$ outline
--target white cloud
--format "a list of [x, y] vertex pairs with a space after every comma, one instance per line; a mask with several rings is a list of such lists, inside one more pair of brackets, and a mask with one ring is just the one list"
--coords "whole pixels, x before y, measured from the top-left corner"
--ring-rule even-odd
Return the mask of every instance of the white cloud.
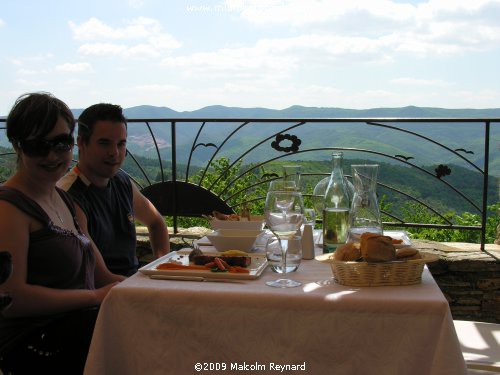
[[84, 63], [67, 63], [61, 64], [56, 66], [56, 70], [59, 71], [72, 73], [87, 72], [92, 72], [92, 68], [91, 64], [83, 62]]
[[172, 35], [162, 32], [161, 24], [156, 20], [150, 18], [140, 17], [129, 22], [125, 27], [119, 28], [114, 28], [104, 23], [96, 18], [92, 18], [82, 24], [78, 25], [73, 22], [69, 22], [70, 27], [76, 40], [86, 42], [79, 47], [78, 52], [84, 55], [91, 56], [111, 56], [148, 58], [149, 57], [158, 57], [164, 52], [180, 47], [181, 45]]
[[160, 56], [160, 50], [149, 44], [138, 44], [131, 46], [124, 44], [102, 43], [90, 43], [81, 45], [78, 49], [78, 53], [87, 56], [109, 57], [116, 56], [127, 58], [131, 58], [129, 57], [144, 59], [151, 57], [156, 57]]
[[81, 45], [78, 49], [78, 53], [89, 56], [105, 56], [124, 55], [128, 49], [128, 45], [122, 45], [107, 43], [90, 43]]
[[[357, 16], [368, 14], [375, 18], [380, 18], [392, 20], [402, 23], [414, 16], [416, 9], [413, 5], [397, 3], [389, 0], [353, 0], [349, 1], [339, 0], [312, 0], [308, 1], [296, 0], [268, 1], [264, 2], [260, 0], [246, 0], [241, 6], [242, 11], [239, 13], [243, 19], [256, 24], [288, 24], [300, 26], [318, 23], [337, 21], [341, 21], [346, 18], [354, 18]], [[229, 5], [232, 1], [225, 1]]]
[[[403, 24], [411, 23], [415, 25], [431, 21], [438, 21], [462, 19], [470, 21], [471, 17], [487, 19], [493, 24], [498, 18], [491, 14], [493, 12], [497, 14], [500, 10], [500, 2], [496, 0], [479, 0], [475, 1], [465, 0], [430, 0], [426, 2], [420, 2], [416, 5], [390, 0], [312, 0], [308, 1], [298, 0], [226, 0], [225, 2], [229, 8], [235, 3], [239, 4], [240, 15], [244, 20], [257, 24], [281, 24], [305, 26], [317, 23], [337, 21], [341, 22], [347, 18], [358, 19], [363, 16], [370, 24], [362, 24], [363, 28], [370, 27], [373, 22], [378, 19], [391, 20]], [[359, 29], [361, 23], [353, 22], [352, 26]]]
[[161, 64], [166, 67], [175, 68], [179, 68], [185, 75], [192, 76], [209, 74], [213, 77], [225, 76], [252, 77], [256, 75], [265, 75], [270, 73], [282, 75], [287, 74], [297, 68], [294, 57], [287, 57], [280, 54], [270, 54], [266, 46], [258, 45], [258, 46], [246, 48], [223, 49], [212, 52], [195, 53], [187, 56], [172, 57], [168, 57], [163, 60]]
[[69, 23], [71, 29], [72, 29], [75, 40], [95, 40], [110, 39], [114, 40], [133, 39], [141, 39], [161, 34], [161, 26], [160, 22], [154, 19], [143, 17], [141, 17], [131, 20], [128, 25], [122, 28], [114, 28], [107, 25], [95, 17], [93, 17], [79, 25], [77, 25], [71, 21]]
[[185, 76], [197, 76], [210, 75], [214, 77], [227, 76], [243, 78], [255, 78], [265, 76], [274, 79], [283, 79], [289, 77], [300, 69], [323, 68], [330, 69], [333, 62], [351, 63], [386, 63], [391, 61], [386, 52], [390, 47], [391, 41], [383, 39], [372, 39], [360, 37], [339, 37], [331, 35], [310, 34], [289, 38], [260, 40], [252, 47], [225, 48], [210, 52], [194, 53], [190, 55], [166, 57], [161, 63], [164, 67], [180, 69]]
[[376, 40], [359, 37], [342, 37], [312, 34], [289, 38], [277, 39], [269, 39], [258, 41], [254, 46], [237, 48], [226, 48], [210, 52], [196, 53], [189, 55], [169, 57], [163, 59], [161, 63], [164, 67], [177, 70], [183, 78], [212, 79], [222, 80], [232, 83], [236, 80], [245, 81], [245, 85], [254, 85], [257, 80], [265, 80], [283, 83], [305, 74], [326, 74], [318, 72], [325, 68], [328, 73], [334, 71], [339, 64], [346, 67], [355, 64], [360, 64], [368, 68], [372, 64], [382, 64], [393, 63], [387, 52], [390, 42], [384, 39]]
[[[401, 56], [411, 56], [423, 59], [436, 56], [451, 56], [497, 48], [500, 41], [500, 24], [495, 20], [500, 19], [500, 0], [461, 1], [433, 0], [415, 5], [400, 3], [389, 0], [354, 0], [350, 1], [322, 0], [303, 1], [299, 0], [226, 0], [226, 6], [240, 9], [239, 16], [245, 20], [263, 28], [282, 25], [288, 29], [290, 24], [295, 25], [291, 31], [297, 35], [271, 39], [263, 39], [245, 47], [223, 48], [213, 51], [165, 57], [162, 61], [163, 66], [177, 69], [185, 76], [203, 76], [241, 78], [257, 77], [288, 78], [296, 72], [322, 68], [329, 69], [340, 64], [345, 65], [392, 64], [397, 62]], [[499, 18], [491, 17], [491, 13], [498, 14]]]
[[73, 33], [74, 39], [79, 40], [90, 40], [102, 38], [110, 39], [108, 38], [116, 39], [117, 32], [116, 32], [109, 26], [108, 26], [96, 18], [92, 17], [87, 21], [79, 25], [75, 24], [73, 21], [69, 21], [69, 25]]
[[6, 24], [5, 23], [0, 17], [0, 27], [2, 27]]
[[447, 0], [432, 0], [414, 5], [401, 3], [389, 0], [313, 0], [309, 1], [295, 0], [272, 1], [246, 0], [239, 15], [245, 20], [255, 25], [267, 28], [271, 25], [294, 26], [301, 30], [318, 30], [339, 38], [362, 36], [371, 40], [370, 45], [387, 40], [390, 53], [403, 53], [420, 55], [439, 54], [453, 54], [466, 52], [472, 50], [483, 50], [497, 47], [500, 40], [500, 26], [497, 21], [500, 17], [500, 0], [480, 0], [476, 1], [462, 0], [455, 1]]
[[400, 77], [402, 78], [397, 78], [390, 80], [390, 84], [391, 83], [399, 85], [421, 86], [425, 86], [446, 87], [452, 85], [451, 83], [443, 80], [420, 79], [409, 77]]

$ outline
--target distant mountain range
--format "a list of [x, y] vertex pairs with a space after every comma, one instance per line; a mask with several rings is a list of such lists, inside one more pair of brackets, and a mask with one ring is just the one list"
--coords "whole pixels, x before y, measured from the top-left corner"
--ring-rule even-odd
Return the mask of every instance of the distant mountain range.
[[[391, 117], [401, 118], [403, 117], [428, 118], [432, 118], [436, 117], [445, 118], [449, 117], [466, 118], [500, 118], [500, 108], [482, 109], [450, 109], [427, 107], [421, 107], [411, 106], [395, 108], [349, 109], [330, 107], [306, 107], [297, 105], [281, 110], [262, 108], [258, 107], [254, 108], [228, 107], [219, 105], [209, 106], [193, 111], [185, 111], [179, 112], [166, 107], [158, 107], [146, 105], [142, 105], [125, 109], [125, 113], [129, 117], [139, 118], [147, 115], [148, 118], [206, 118], [317, 118]], [[74, 110], [75, 115], [81, 113], [81, 110]]]
[[[328, 118], [381, 117], [386, 118], [390, 117], [403, 118], [432, 118], [436, 117], [443, 118], [500, 118], [500, 108], [474, 109], [469, 108], [461, 109], [447, 109], [443, 108], [410, 106], [393, 108], [351, 109], [332, 107], [308, 107], [296, 105], [280, 110], [257, 107], [253, 108], [229, 107], [218, 105], [209, 106], [193, 111], [176, 111], [170, 108], [147, 105], [142, 105], [123, 109], [126, 116], [132, 118], [197, 118]], [[72, 109], [73, 113], [77, 118], [84, 109]], [[5, 118], [6, 115], [0, 117]]]
[[[500, 108], [482, 109], [451, 109], [411, 106], [399, 108], [378, 108], [359, 110], [352, 109], [294, 106], [281, 110], [262, 108], [247, 108], [216, 106], [205, 107], [194, 111], [178, 112], [166, 107], [157, 107], [144, 105], [125, 109], [125, 113], [128, 118], [326, 118], [493, 118], [500, 119]], [[302, 149], [334, 146], [341, 147], [356, 147], [394, 154], [412, 155], [416, 164], [423, 165], [446, 163], [457, 163], [456, 157], [433, 145], [424, 145], [421, 139], [401, 133], [361, 124], [341, 123], [325, 132], [325, 126], [320, 124], [311, 124], [293, 129], [290, 133], [298, 136], [302, 141]], [[484, 127], [477, 124], [434, 124], [406, 123], [403, 128], [431, 138], [453, 149], [461, 148], [472, 150], [474, 154], [463, 154], [482, 167], [483, 161], [483, 146]], [[265, 137], [277, 131], [277, 127], [269, 122], [244, 127], [226, 143], [219, 153], [233, 159]], [[129, 144], [131, 151], [148, 157], [154, 150], [150, 137], [143, 126], [131, 125], [129, 129]], [[177, 143], [178, 159], [187, 159], [194, 138], [199, 128], [199, 123], [178, 123], [177, 128]], [[240, 124], [211, 123], [201, 132], [199, 142], [219, 144]], [[500, 122], [491, 125], [491, 155], [490, 174], [500, 176]], [[169, 159], [170, 137], [170, 128], [164, 124], [151, 124], [160, 148], [166, 153], [164, 158]], [[213, 149], [198, 148], [192, 157], [192, 163], [202, 165], [213, 154]], [[260, 147], [257, 151], [246, 156], [246, 161], [262, 160], [263, 152], [268, 158], [275, 151], [269, 148]], [[311, 155], [306, 154], [296, 155], [301, 159], [328, 159], [331, 155], [327, 152]], [[362, 156], [353, 154], [353, 158]]]
[[[500, 119], [500, 108], [480, 109], [451, 109], [411, 106], [396, 108], [351, 109], [295, 106], [280, 110], [261, 108], [226, 107], [217, 105], [205, 107], [197, 110], [179, 112], [167, 107], [159, 107], [144, 105], [124, 109], [125, 115], [129, 118], [151, 119], [170, 118], [302, 118], [485, 118]], [[354, 123], [340, 123], [328, 128], [323, 124], [309, 124], [295, 128], [289, 132], [302, 140], [301, 149], [328, 147], [352, 147], [374, 150], [392, 155], [399, 154], [414, 158], [413, 162], [419, 165], [462, 162], [456, 156], [433, 144], [423, 142], [420, 138], [397, 131], [391, 131], [383, 128]], [[462, 148], [470, 152], [464, 155], [482, 168], [484, 144], [484, 127], [479, 124], [412, 123], [402, 124], [390, 124], [417, 133], [441, 143], [452, 149]], [[226, 140], [218, 155], [234, 159], [263, 139], [280, 130], [274, 123], [255, 123], [243, 127], [231, 138]], [[140, 124], [130, 123], [128, 147], [134, 154], [156, 158], [154, 144], [147, 128]], [[194, 138], [199, 130], [200, 123], [178, 123], [176, 129], [178, 162], [187, 162]], [[242, 123], [208, 123], [200, 134], [199, 142], [219, 145]], [[490, 174], [500, 177], [500, 122], [491, 124], [490, 147]], [[171, 138], [170, 127], [164, 123], [151, 123], [151, 128], [154, 133], [163, 158], [170, 160]], [[244, 158], [246, 162], [261, 160], [265, 157], [271, 157], [275, 151], [267, 144], [258, 147]], [[200, 148], [193, 153], [191, 163], [197, 165], [203, 165], [213, 154], [214, 148]], [[330, 157], [328, 151], [311, 154], [298, 154], [296, 159], [311, 160], [324, 160]], [[76, 118], [83, 109], [73, 109]], [[294, 124], [281, 125], [281, 129]], [[5, 139], [1, 139], [0, 144], [5, 145]], [[467, 164], [463, 163], [464, 167], [471, 168]], [[359, 158], [360, 154], [352, 157]]]

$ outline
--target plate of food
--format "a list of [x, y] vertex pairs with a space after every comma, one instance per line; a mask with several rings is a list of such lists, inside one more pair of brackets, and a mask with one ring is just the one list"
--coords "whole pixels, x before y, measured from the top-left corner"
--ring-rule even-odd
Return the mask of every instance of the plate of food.
[[231, 250], [223, 252], [203, 252], [196, 250], [183, 249], [178, 251], [171, 252], [140, 268], [139, 272], [149, 276], [179, 276], [198, 277], [210, 279], [236, 279], [249, 280], [259, 278], [263, 271], [267, 265], [267, 260], [265, 254], [252, 254], [236, 250]]

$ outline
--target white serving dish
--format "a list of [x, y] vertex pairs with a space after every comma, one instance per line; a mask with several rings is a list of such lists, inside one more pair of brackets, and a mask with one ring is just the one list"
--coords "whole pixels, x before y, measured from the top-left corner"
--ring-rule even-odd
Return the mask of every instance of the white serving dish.
[[221, 220], [214, 218], [210, 222], [211, 227], [215, 230], [220, 229], [234, 229], [257, 230], [262, 230], [264, 226], [264, 219], [254, 220], [241, 220], [237, 221], [227, 220]]
[[253, 246], [257, 238], [266, 232], [262, 230], [234, 229], [219, 229], [217, 230], [206, 235], [206, 236], [211, 243], [218, 251], [235, 250], [239, 250], [249, 252], [253, 249]]

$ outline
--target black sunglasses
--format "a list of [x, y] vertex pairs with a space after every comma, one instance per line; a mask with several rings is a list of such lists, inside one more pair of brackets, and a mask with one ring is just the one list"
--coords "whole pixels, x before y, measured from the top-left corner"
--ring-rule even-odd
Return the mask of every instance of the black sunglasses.
[[32, 157], [44, 157], [48, 155], [50, 151], [58, 153], [62, 153], [70, 151], [74, 145], [74, 139], [72, 135], [68, 134], [63, 134], [58, 136], [57, 136], [50, 140], [42, 139], [38, 139], [24, 140], [19, 142], [19, 145], [25, 155]]

